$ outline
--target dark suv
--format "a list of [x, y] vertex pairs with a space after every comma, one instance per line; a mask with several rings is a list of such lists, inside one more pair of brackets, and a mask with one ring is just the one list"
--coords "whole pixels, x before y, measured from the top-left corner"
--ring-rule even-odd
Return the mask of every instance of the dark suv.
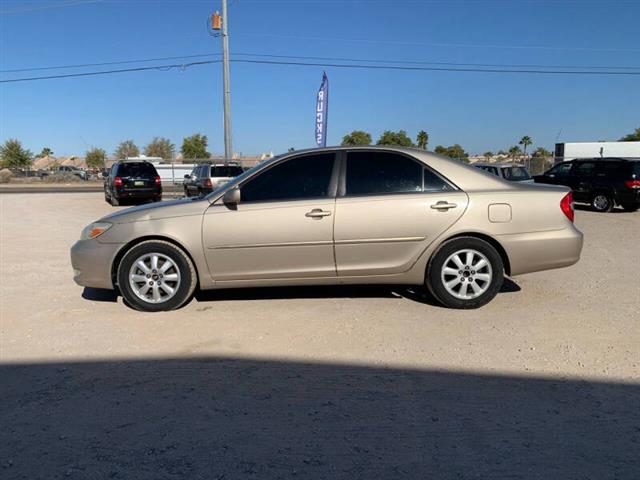
[[133, 203], [140, 203], [144, 201], [160, 201], [162, 196], [162, 190], [161, 179], [152, 163], [144, 161], [119, 161], [114, 163], [110, 170], [102, 173], [105, 178], [104, 185], [105, 201], [114, 206], [118, 205], [122, 202], [130, 200]]
[[581, 203], [589, 203], [594, 210], [601, 212], [610, 212], [616, 204], [628, 211], [634, 211], [640, 208], [640, 160], [616, 158], [594, 158], [576, 160], [559, 163], [543, 174], [533, 177], [536, 183], [555, 184], [569, 186], [573, 191], [574, 201]]
[[199, 196], [206, 195], [229, 181], [239, 175], [244, 171], [241, 165], [236, 163], [216, 164], [207, 164], [196, 165], [190, 174], [185, 175], [183, 184], [185, 196]]

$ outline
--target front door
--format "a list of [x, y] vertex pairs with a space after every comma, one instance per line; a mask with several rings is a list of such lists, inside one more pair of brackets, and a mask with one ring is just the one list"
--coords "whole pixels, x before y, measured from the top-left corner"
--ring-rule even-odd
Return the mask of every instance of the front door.
[[203, 221], [203, 242], [210, 273], [216, 282], [262, 279], [304, 278], [314, 277], [323, 278], [336, 276], [335, 262], [333, 248], [333, 222], [335, 211], [335, 187], [337, 174], [334, 170], [335, 153], [306, 154], [277, 163], [240, 184], [241, 200], [235, 209], [218, 202], [206, 211]]
[[401, 273], [409, 270], [429, 244], [457, 220], [465, 210], [468, 200], [467, 194], [456, 189], [421, 162], [403, 155], [391, 152], [356, 151], [347, 153], [346, 180], [336, 204], [335, 231], [335, 251], [338, 276], [383, 275]]

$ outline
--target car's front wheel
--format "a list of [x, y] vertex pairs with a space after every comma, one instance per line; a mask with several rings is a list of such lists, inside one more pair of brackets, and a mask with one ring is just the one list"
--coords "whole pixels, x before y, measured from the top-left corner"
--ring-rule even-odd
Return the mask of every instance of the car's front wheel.
[[172, 243], [160, 240], [148, 240], [134, 246], [124, 255], [118, 267], [117, 276], [119, 289], [128, 304], [139, 310], [152, 312], [172, 310], [180, 307], [191, 299], [197, 284], [197, 275], [192, 261], [184, 251]]
[[485, 241], [474, 237], [459, 237], [443, 244], [433, 256], [428, 267], [427, 278], [427, 286], [436, 299], [448, 308], [468, 309], [477, 308], [486, 304], [496, 296], [502, 286], [504, 278], [504, 266], [501, 256], [492, 245]]

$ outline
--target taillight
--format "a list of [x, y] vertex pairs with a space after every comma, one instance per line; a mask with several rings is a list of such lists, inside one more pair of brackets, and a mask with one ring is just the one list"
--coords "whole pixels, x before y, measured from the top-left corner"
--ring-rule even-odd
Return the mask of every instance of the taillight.
[[161, 185], [161, 177], [157, 175], [156, 174], [154, 181], [156, 186], [157, 185]]
[[123, 183], [122, 179], [118, 176], [117, 175], [114, 179], [114, 186], [119, 187], [123, 185]]
[[574, 218], [573, 197], [572, 192], [568, 192], [562, 199], [560, 203], [560, 207], [562, 211], [568, 219], [572, 222], [574, 222]]
[[205, 178], [203, 181], [203, 186], [208, 188], [212, 188], [212, 182], [210, 178]]
[[638, 189], [640, 189], [640, 179], [633, 179], [635, 180], [631, 180], [627, 181], [624, 183], [627, 188]]

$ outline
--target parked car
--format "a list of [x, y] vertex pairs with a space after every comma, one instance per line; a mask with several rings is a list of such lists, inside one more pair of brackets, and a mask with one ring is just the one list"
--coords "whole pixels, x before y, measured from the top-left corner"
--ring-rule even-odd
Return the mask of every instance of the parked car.
[[243, 173], [243, 169], [238, 163], [210, 164], [209, 163], [196, 165], [190, 174], [185, 175], [183, 184], [185, 196], [201, 196], [210, 193], [215, 189], [225, 184], [234, 178]]
[[574, 201], [581, 203], [589, 203], [594, 210], [601, 212], [610, 212], [616, 204], [628, 211], [634, 211], [640, 209], [640, 160], [636, 159], [608, 158], [594, 158], [590, 159], [582, 159], [559, 163], [543, 174], [533, 177], [536, 183], [563, 185], [570, 187], [573, 191]]
[[129, 201], [138, 203], [150, 201], [159, 202], [162, 197], [162, 189], [161, 180], [153, 164], [145, 161], [130, 161], [125, 160], [115, 162], [108, 171], [103, 171], [105, 201], [115, 207], [124, 201]]
[[57, 167], [54, 172], [60, 174], [70, 174], [74, 175], [83, 180], [88, 180], [88, 176], [86, 171], [74, 166], [68, 165], [63, 165]]
[[174, 310], [189, 301], [197, 285], [200, 289], [267, 286], [346, 284], [406, 284], [429, 290], [445, 307], [476, 308], [488, 303], [500, 290], [505, 274], [511, 276], [572, 265], [579, 260], [583, 237], [573, 224], [572, 192], [566, 187], [510, 183], [461, 163], [420, 150], [397, 147], [337, 147], [293, 152], [272, 159], [249, 170], [204, 197], [184, 199], [123, 210], [104, 217], [86, 227], [71, 251], [74, 279], [81, 286], [110, 289], [117, 286], [129, 305], [144, 311]]
[[473, 166], [480, 169], [504, 179], [510, 181], [516, 182], [533, 183], [533, 180], [526, 167], [520, 165], [505, 163], [501, 164], [497, 163], [475, 163]]

